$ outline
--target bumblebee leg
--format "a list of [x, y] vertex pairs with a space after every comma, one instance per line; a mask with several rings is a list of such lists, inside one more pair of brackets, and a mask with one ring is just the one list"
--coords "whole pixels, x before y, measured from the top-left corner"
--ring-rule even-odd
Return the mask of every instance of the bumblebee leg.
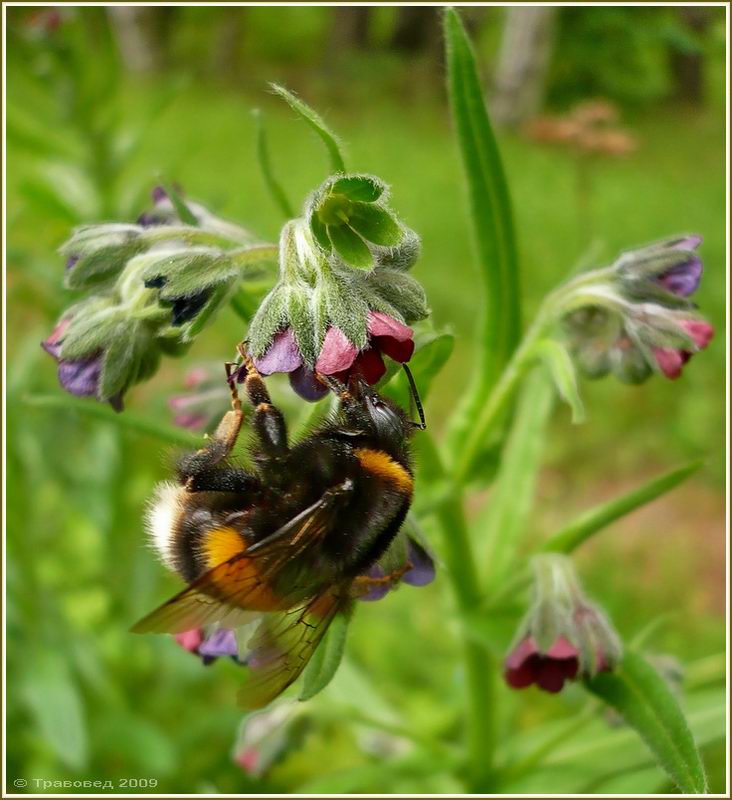
[[[226, 379], [231, 391], [231, 411], [226, 412], [204, 447], [182, 458], [178, 464], [178, 476], [189, 491], [196, 492], [207, 491], [206, 484], [210, 491], [238, 491], [235, 489], [216, 489], [214, 484], [222, 484], [218, 474], [215, 479], [214, 467], [230, 455], [238, 438], [243, 418], [243, 414], [236, 384], [232, 379], [234, 364], [226, 363]], [[242, 472], [241, 486], [248, 485], [244, 478], [253, 479], [241, 470], [224, 470], [228, 473]], [[236, 478], [228, 482], [237, 484]]]
[[260, 443], [262, 454], [265, 458], [276, 458], [286, 455], [288, 451], [288, 442], [285, 422], [282, 413], [272, 404], [270, 396], [264, 381], [258, 371], [247, 351], [245, 345], [241, 343], [238, 349], [245, 370], [244, 387], [245, 392], [254, 409], [252, 425]]
[[357, 597], [367, 594], [373, 588], [391, 584], [400, 581], [404, 574], [405, 574], [414, 566], [408, 560], [403, 566], [382, 577], [377, 578], [364, 575], [358, 576], [354, 579], [352, 587], [352, 593]]

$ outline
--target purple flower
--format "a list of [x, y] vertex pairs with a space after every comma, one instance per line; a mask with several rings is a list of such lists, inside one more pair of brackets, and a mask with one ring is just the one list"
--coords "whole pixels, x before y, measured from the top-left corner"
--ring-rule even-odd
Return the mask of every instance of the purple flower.
[[219, 657], [230, 657], [236, 662], [241, 664], [238, 658], [239, 650], [234, 631], [227, 628], [218, 628], [207, 634], [203, 628], [196, 628], [175, 635], [176, 642], [187, 651], [199, 656], [205, 666], [214, 662]]
[[685, 251], [689, 251], [688, 260], [672, 267], [658, 276], [657, 280], [666, 290], [680, 297], [687, 297], [693, 294], [698, 288], [703, 272], [703, 264], [698, 255], [694, 252], [704, 239], [698, 235], [692, 235], [679, 240], [672, 245], [672, 249]]
[[563, 688], [565, 681], [575, 679], [579, 669], [579, 650], [564, 637], [560, 637], [543, 653], [531, 636], [520, 642], [506, 658], [504, 676], [507, 683], [510, 687], [518, 689], [525, 688], [533, 684], [550, 693], [557, 693]]
[[375, 384], [382, 378], [386, 370], [383, 354], [401, 363], [408, 361], [414, 352], [413, 330], [385, 313], [370, 310], [367, 322], [368, 342], [360, 351], [337, 326], [330, 326], [327, 331], [313, 371], [305, 363], [291, 327], [277, 332], [265, 354], [254, 361], [261, 374], [268, 375], [276, 372], [289, 373], [292, 387], [304, 399], [312, 401], [319, 399], [327, 393], [327, 389], [317, 378], [317, 374], [333, 376], [346, 384], [352, 374], [359, 374], [370, 384]]
[[[376, 562], [365, 572], [361, 581], [357, 580], [357, 599], [368, 602], [380, 600], [402, 582], [417, 587], [425, 586], [431, 583], [435, 577], [435, 567], [433, 559], [425, 549], [414, 539], [410, 537], [407, 541], [406, 558], [405, 562], [396, 568], [391, 563], [388, 568], [382, 563]], [[362, 587], [367, 587], [366, 592], [360, 591], [359, 582]]]
[[[71, 322], [69, 317], [60, 321], [46, 340], [40, 344], [45, 351], [57, 361], [59, 383], [67, 392], [80, 397], [89, 397], [98, 395], [103, 361], [103, 354], [100, 350], [86, 358], [75, 360], [64, 360], [61, 355], [64, 336]], [[122, 410], [122, 394], [118, 393], [108, 400], [116, 412]]]

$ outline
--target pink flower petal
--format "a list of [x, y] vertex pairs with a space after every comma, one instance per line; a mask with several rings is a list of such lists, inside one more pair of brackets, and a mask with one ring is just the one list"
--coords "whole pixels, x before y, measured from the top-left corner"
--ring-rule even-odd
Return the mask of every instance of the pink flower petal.
[[563, 659], [576, 658], [579, 654], [578, 649], [564, 637], [559, 637], [549, 649], [545, 655], [553, 659]]
[[680, 323], [682, 328], [693, 338], [699, 349], [706, 348], [714, 336], [715, 332], [713, 326], [702, 320], [685, 320]]
[[387, 336], [398, 341], [405, 341], [413, 339], [413, 333], [412, 329], [390, 316], [378, 311], [370, 311], [368, 316], [367, 327], [368, 333], [372, 336], [376, 337], [381, 336]]
[[201, 628], [195, 628], [175, 635], [175, 639], [178, 644], [189, 652], [197, 653], [199, 647], [203, 640], [203, 634]]
[[538, 653], [538, 648], [533, 638], [529, 637], [520, 642], [511, 652], [507, 657], [505, 661], [505, 665], [509, 670], [518, 668], [530, 657]]
[[410, 360], [413, 354], [415, 346], [412, 339], [402, 341], [388, 336], [380, 336], [372, 338], [372, 344], [392, 359], [400, 363], [403, 363]]
[[320, 354], [315, 366], [316, 371], [324, 375], [332, 375], [349, 369], [355, 361], [358, 351], [355, 345], [350, 342], [341, 329], [332, 325], [327, 331]]
[[673, 380], [679, 378], [682, 372], [682, 368], [685, 361], [681, 352], [677, 350], [668, 348], [653, 348], [653, 353], [659, 367], [666, 377]]

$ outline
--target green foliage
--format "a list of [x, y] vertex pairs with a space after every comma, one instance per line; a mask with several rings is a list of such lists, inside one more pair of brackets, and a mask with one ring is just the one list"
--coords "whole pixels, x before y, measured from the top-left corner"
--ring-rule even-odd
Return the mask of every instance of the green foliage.
[[664, 681], [643, 658], [629, 651], [625, 656], [619, 670], [615, 673], [600, 673], [587, 682], [588, 689], [622, 714], [627, 723], [635, 727], [651, 750], [682, 792], [701, 795], [707, 791], [707, 780], [702, 762], [685, 718], [672, 693]]
[[335, 676], [344, 654], [349, 620], [349, 616], [345, 614], [339, 614], [332, 623], [324, 639], [304, 671], [302, 687], [299, 699], [303, 701], [311, 699], [325, 688]]
[[445, 36], [449, 94], [453, 120], [462, 158], [469, 198], [473, 234], [477, 242], [478, 262], [483, 289], [480, 327], [477, 334], [480, 362], [462, 415], [456, 415], [457, 434], [463, 434], [483, 402], [487, 391], [496, 380], [518, 342], [521, 326], [518, 263], [510, 198], [501, 158], [486, 110], [473, 50], [458, 14], [449, 8], [445, 14]]
[[[360, 604], [350, 627], [347, 656], [327, 689], [306, 705], [318, 717], [303, 747], [261, 779], [246, 775], [230, 758], [239, 715], [234, 701], [242, 670], [223, 660], [207, 670], [170, 640], [146, 641], [128, 635], [129, 623], [176, 589], [142, 545], [141, 517], [152, 486], [168, 475], [177, 449], [198, 447], [201, 438], [169, 425], [164, 397], [179, 391], [184, 369], [200, 357], [222, 362], [245, 332], [241, 319], [225, 309], [183, 362], [168, 362], [154, 381], [135, 390], [124, 413], [58, 392], [51, 363], [38, 347], [68, 300], [60, 289], [63, 262], [52, 255], [72, 224], [104, 219], [134, 219], [141, 207], [140, 192], [158, 171], [180, 180], [192, 196], [212, 198], [229, 217], [248, 220], [271, 242], [280, 230], [246, 153], [255, 131], [244, 109], [262, 98], [251, 77], [268, 72], [261, 59], [278, 54], [299, 72], [280, 78], [301, 87], [351, 144], [354, 164], [385, 177], [394, 187], [400, 210], [424, 238], [424, 251], [414, 271], [427, 287], [437, 330], [449, 323], [454, 337], [420, 330], [413, 364], [435, 441], [444, 431], [468, 376], [481, 361], [482, 343], [469, 337], [485, 302], [475, 285], [466, 226], [458, 212], [464, 187], [446, 131], [444, 109], [431, 98], [439, 84], [414, 92], [423, 82], [411, 67], [397, 96], [389, 78], [370, 70], [366, 103], [358, 100], [356, 80], [343, 92], [324, 91], [301, 67], [318, 52], [316, 33], [328, 30], [330, 9], [286, 9], [304, 26], [285, 26], [270, 8], [248, 15], [241, 41], [256, 44], [257, 61], [232, 91], [193, 79], [183, 88], [172, 70], [137, 85], [122, 75], [120, 87], [66, 112], [52, 77], [35, 69], [42, 46], [30, 53], [13, 34], [8, 53], [8, 314], [8, 598], [8, 730], [8, 775], [77, 779], [80, 772], [112, 778], [131, 770], [157, 777], [162, 792], [426, 791], [575, 792], [664, 792], [673, 788], [634, 728], [602, 713], [598, 700], [581, 712], [575, 686], [558, 699], [535, 692], [508, 693], [495, 674], [523, 609], [522, 583], [507, 593], [478, 579], [461, 553], [481, 550], [483, 493], [468, 491], [464, 515], [447, 476], [456, 447], [440, 452], [419, 432], [415, 507], [439, 559], [438, 579], [430, 589], [401, 588], [380, 604]], [[723, 461], [717, 458], [679, 492], [599, 538], [592, 535], [662, 492], [614, 501], [565, 528], [561, 548], [592, 540], [593, 549], [579, 563], [623, 634], [631, 635], [668, 608], [668, 586], [678, 586], [673, 622], [653, 634], [653, 646], [682, 658], [687, 676], [678, 702], [710, 772], [710, 788], [724, 792], [724, 631], [716, 597]], [[512, 396], [505, 407], [510, 450], [492, 449], [495, 468], [515, 480], [515, 519], [508, 476], [491, 490], [485, 508], [500, 500], [512, 541], [510, 555], [539, 546], [537, 533], [556, 529], [558, 511], [585, 506], [597, 490], [607, 497], [646, 474], [649, 465], [716, 452], [722, 415], [724, 348], [721, 337], [678, 384], [652, 382], [640, 389], [598, 383], [581, 387], [592, 422], [579, 430], [558, 414], [539, 441], [522, 438]], [[701, 300], [720, 327], [724, 318], [724, 182], [717, 166], [725, 134], [716, 116], [671, 109], [638, 115], [639, 154], [597, 170], [597, 209], [607, 254], [677, 229], [699, 229], [705, 236], [706, 281]], [[519, 138], [500, 138], [520, 230], [526, 308], [533, 308], [573, 260], [570, 167], [564, 157]], [[295, 199], [322, 181], [322, 169], [285, 109], [266, 107], [278, 173]], [[58, 37], [76, 49], [77, 69], [63, 79], [106, 86], [106, 59], [113, 57], [102, 9], [88, 9], [101, 33], [84, 40], [62, 27]], [[173, 57], [183, 59], [188, 42], [197, 46], [196, 72], [211, 49], [197, 30], [209, 10], [182, 8]], [[275, 377], [269, 384], [293, 429], [303, 410]], [[414, 264], [420, 241], [412, 240], [381, 266], [398, 271]], [[105, 142], [93, 144], [77, 113], [104, 119]], [[386, 388], [407, 408], [406, 382], [399, 373]], [[181, 93], [160, 115], [149, 112], [172, 85]], [[520, 414], [541, 417], [524, 385]], [[257, 306], [248, 292], [236, 309], [249, 319]], [[491, 756], [492, 769], [482, 774], [466, 763]], [[482, 729], [463, 715], [470, 702], [485, 723]], [[474, 753], [461, 738], [468, 729], [480, 745]], [[20, 9], [8, 9], [10, 29], [17, 30]], [[542, 462], [533, 509], [526, 503]], [[57, 663], [33, 665], [50, 652]], [[342, 75], [356, 75], [350, 56]], [[490, 680], [474, 682], [479, 667]]]

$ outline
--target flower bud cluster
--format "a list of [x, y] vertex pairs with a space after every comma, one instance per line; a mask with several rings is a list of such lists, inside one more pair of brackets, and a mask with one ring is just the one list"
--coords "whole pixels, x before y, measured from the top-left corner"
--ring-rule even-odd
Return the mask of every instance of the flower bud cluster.
[[200, 330], [229, 298], [243, 278], [254, 276], [275, 253], [274, 248], [257, 244], [246, 230], [218, 218], [197, 204], [183, 202], [177, 195], [158, 188], [153, 191], [154, 208], [140, 217], [135, 224], [112, 223], [79, 227], [60, 250], [66, 258], [65, 285], [86, 295], [65, 312], [43, 346], [58, 362], [58, 378], [64, 389], [77, 396], [94, 396], [120, 410], [126, 389], [154, 374], [162, 354], [181, 355]]
[[519, 689], [535, 684], [542, 690], [552, 693], [560, 692], [566, 681], [582, 677], [590, 677], [598, 672], [612, 670], [620, 660], [622, 651], [619, 637], [604, 612], [587, 599], [580, 586], [572, 563], [567, 557], [555, 554], [547, 554], [534, 557], [535, 576], [533, 604], [520, 626], [504, 665], [504, 677], [510, 687]]
[[683, 367], [694, 354], [707, 347], [714, 334], [713, 326], [699, 316], [689, 298], [698, 289], [704, 267], [696, 251], [701, 241], [700, 236], [680, 236], [624, 253], [611, 267], [586, 275], [567, 296], [569, 310], [562, 319], [563, 327], [577, 367], [588, 377], [597, 378], [611, 373], [625, 383], [642, 383], [655, 371], [673, 380], [680, 377]]
[[407, 273], [419, 256], [420, 248], [418, 235], [398, 222], [384, 204], [385, 187], [377, 178], [361, 175], [337, 175], [325, 182], [308, 200], [302, 217], [286, 223], [280, 238], [280, 274], [278, 282], [264, 300], [250, 326], [248, 342], [257, 367], [264, 374], [289, 373], [293, 388], [305, 399], [316, 400], [327, 391], [316, 374], [346, 379], [355, 371], [373, 385], [386, 373], [383, 354], [400, 363], [410, 360], [414, 349], [413, 334], [409, 324], [426, 317], [429, 312], [421, 285]]

